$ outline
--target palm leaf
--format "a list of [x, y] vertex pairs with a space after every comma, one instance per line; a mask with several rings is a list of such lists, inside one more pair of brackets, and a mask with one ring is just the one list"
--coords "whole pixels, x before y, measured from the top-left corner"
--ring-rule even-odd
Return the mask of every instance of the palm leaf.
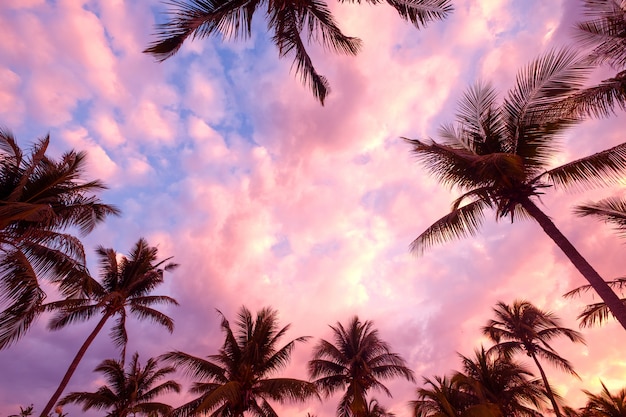
[[459, 239], [475, 235], [482, 225], [484, 217], [484, 210], [491, 205], [487, 201], [480, 199], [453, 210], [447, 215], [439, 219], [418, 236], [410, 245], [411, 252], [421, 254], [426, 248], [455, 239]]
[[626, 172], [626, 142], [611, 148], [577, 160], [570, 162], [545, 172], [537, 177], [534, 181], [545, 181], [550, 183], [557, 187], [561, 187], [566, 188], [574, 185], [584, 188], [582, 189], [614, 184], [620, 181]]
[[614, 197], [602, 200], [595, 203], [589, 202], [588, 203], [576, 206], [574, 212], [580, 216], [594, 216], [614, 225], [620, 235], [626, 236], [626, 201], [623, 199]]

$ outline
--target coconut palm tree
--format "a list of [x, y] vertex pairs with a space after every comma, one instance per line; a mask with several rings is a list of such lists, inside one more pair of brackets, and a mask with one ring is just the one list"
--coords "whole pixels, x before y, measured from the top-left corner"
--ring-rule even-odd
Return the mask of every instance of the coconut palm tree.
[[550, 312], [544, 311], [524, 300], [515, 300], [511, 306], [499, 301], [493, 309], [496, 318], [489, 320], [488, 324], [483, 328], [483, 333], [497, 344], [492, 348], [507, 357], [511, 357], [514, 353], [523, 352], [533, 359], [541, 375], [546, 392], [557, 417], [561, 416], [560, 409], [539, 359], [545, 360], [564, 371], [577, 376], [570, 362], [561, 356], [550, 346], [549, 342], [558, 337], [565, 337], [576, 343], [585, 343], [582, 335], [574, 330], [562, 327], [559, 318]]
[[328, 396], [339, 390], [346, 390], [337, 408], [338, 417], [364, 417], [368, 405], [367, 398], [368, 392], [373, 389], [383, 391], [391, 398], [391, 393], [380, 380], [395, 377], [402, 377], [410, 381], [414, 381], [413, 373], [398, 354], [390, 352], [390, 346], [380, 338], [371, 321], [362, 321], [355, 315], [345, 328], [339, 321], [335, 326], [330, 326], [333, 332], [334, 344], [323, 339], [314, 347], [313, 358], [309, 363], [309, 373], [315, 384], [320, 389]]
[[626, 416], [626, 389], [622, 389], [615, 395], [611, 394], [603, 382], [601, 382], [602, 387], [602, 391], [599, 395], [593, 394], [586, 390], [582, 390], [588, 397], [586, 406], [582, 410], [582, 416], [595, 417], [622, 417]]
[[120, 257], [115, 250], [99, 246], [96, 251], [99, 258], [100, 270], [100, 282], [87, 276], [85, 280], [89, 282], [90, 298], [71, 298], [47, 304], [46, 309], [58, 312], [51, 320], [49, 327], [53, 330], [60, 329], [77, 322], [85, 321], [95, 316], [100, 316], [100, 320], [79, 349], [57, 389], [42, 412], [40, 417], [46, 417], [61, 395], [88, 348], [105, 325], [111, 318], [117, 318], [110, 334], [115, 344], [122, 349], [121, 357], [123, 362], [128, 338], [126, 330], [126, 316], [130, 314], [140, 319], [148, 319], [163, 326], [171, 333], [174, 327], [173, 319], [153, 307], [160, 304], [178, 305], [175, 299], [168, 296], [156, 295], [151, 294], [155, 288], [164, 282], [163, 273], [173, 269], [178, 265], [168, 262], [170, 258], [157, 262], [158, 252], [157, 247], [151, 247], [143, 238], [138, 240], [128, 256]]
[[457, 116], [458, 126], [446, 125], [441, 128], [442, 144], [431, 140], [405, 139], [412, 147], [412, 151], [434, 177], [444, 185], [458, 188], [464, 193], [453, 203], [451, 212], [435, 222], [411, 243], [412, 252], [420, 254], [427, 247], [454, 239], [474, 235], [480, 230], [486, 209], [495, 209], [497, 219], [508, 217], [513, 221], [521, 217], [535, 220], [592, 286], [626, 330], [626, 307], [597, 272], [583, 257], [535, 202], [548, 188], [566, 188], [573, 185], [596, 186], [618, 181], [626, 172], [626, 143], [607, 150], [549, 169], [558, 148], [558, 140], [566, 128], [576, 123], [577, 119], [558, 119], [546, 121], [544, 111], [578, 89], [589, 68], [579, 62], [575, 54], [562, 50], [549, 52], [536, 60], [518, 74], [516, 86], [511, 90], [501, 105], [497, 105], [497, 92], [487, 84], [480, 83], [467, 91], [460, 103], [460, 110]]
[[85, 262], [84, 248], [78, 239], [67, 230], [75, 230], [85, 235], [108, 216], [120, 214], [114, 206], [104, 204], [94, 194], [106, 188], [103, 183], [97, 180], [87, 181], [83, 179], [86, 166], [86, 154], [72, 150], [63, 154], [57, 161], [46, 154], [50, 141], [49, 135], [38, 140], [27, 154], [19, 147], [15, 138], [10, 131], [0, 128], [0, 349], [7, 348], [21, 337], [39, 314], [46, 295], [40, 284], [40, 278], [54, 283], [64, 296], [74, 296], [83, 292], [80, 274], [76, 273]]
[[476, 396], [465, 391], [459, 384], [459, 378], [452, 378], [435, 376], [433, 380], [424, 376], [424, 386], [417, 389], [417, 399], [410, 402], [413, 417], [503, 417], [496, 405], [488, 402], [478, 403]]
[[[272, 40], [279, 52], [279, 57], [294, 55], [293, 67], [303, 82], [311, 88], [314, 95], [322, 104], [329, 91], [329, 86], [326, 78], [317, 72], [304, 44], [313, 41], [318, 42], [325, 48], [336, 52], [356, 55], [361, 47], [360, 39], [344, 35], [336, 23], [326, 3], [320, 0], [293, 1], [289, 0], [274, 1], [254, 0], [177, 0], [170, 2], [169, 20], [157, 26], [157, 40], [144, 51], [162, 61], [174, 55], [188, 38], [205, 38], [213, 35], [226, 39], [250, 38], [253, 14], [260, 9], [265, 9], [265, 15], [269, 32], [273, 33]], [[385, 0], [396, 9], [402, 18], [409, 21], [418, 28], [422, 27], [432, 20], [443, 19], [452, 11], [451, 0]], [[380, 0], [366, 0], [371, 4], [378, 4]], [[306, 41], [302, 37], [305, 33]]]
[[502, 416], [517, 416], [540, 417], [543, 415], [536, 409], [541, 407], [544, 397], [543, 390], [538, 380], [530, 379], [532, 373], [519, 364], [514, 362], [505, 355], [501, 355], [494, 351], [488, 352], [481, 346], [481, 350], [475, 350], [473, 358], [461, 355], [463, 370], [455, 374], [453, 378], [460, 389], [474, 396], [476, 400], [476, 404], [495, 405]]
[[277, 311], [270, 308], [262, 308], [254, 318], [248, 308], [242, 307], [238, 315], [235, 331], [231, 327], [229, 321], [218, 311], [222, 318], [221, 328], [225, 335], [225, 341], [218, 354], [210, 355], [206, 359], [178, 351], [170, 352], [162, 356], [167, 361], [182, 369], [196, 380], [189, 392], [199, 396], [172, 411], [174, 416], [194, 416], [202, 413], [214, 417], [241, 417], [245, 414], [261, 417], [277, 415], [269, 401], [275, 401], [282, 403], [288, 401], [303, 401], [309, 398], [318, 396], [315, 386], [310, 382], [292, 378], [271, 377], [286, 366], [297, 343], [306, 341], [309, 337], [298, 337], [280, 348], [277, 344], [291, 326], [279, 327]]
[[73, 403], [83, 405], [82, 410], [87, 411], [91, 409], [100, 410], [108, 410], [107, 417], [148, 416], [167, 416], [172, 409], [168, 404], [152, 401], [159, 396], [171, 392], [180, 392], [180, 386], [175, 380], [160, 381], [168, 375], [176, 371], [173, 367], [159, 367], [157, 359], [149, 358], [144, 367], [139, 363], [138, 353], [134, 353], [127, 371], [124, 370], [124, 361], [108, 359], [98, 365], [94, 371], [102, 373], [108, 384], [98, 388], [96, 392], [73, 392], [64, 397], [59, 404], [64, 405]]

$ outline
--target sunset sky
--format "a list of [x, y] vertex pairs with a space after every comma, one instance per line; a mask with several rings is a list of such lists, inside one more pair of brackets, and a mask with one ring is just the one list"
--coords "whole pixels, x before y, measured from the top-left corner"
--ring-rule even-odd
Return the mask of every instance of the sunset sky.
[[[496, 302], [523, 298], [560, 316], [567, 327], [578, 328], [576, 317], [594, 296], [566, 301], [561, 295], [585, 282], [539, 226], [529, 221], [498, 223], [490, 214], [479, 236], [433, 248], [420, 257], [408, 253], [409, 242], [448, 211], [457, 191], [446, 189], [427, 176], [400, 137], [436, 139], [439, 125], [454, 121], [457, 101], [466, 88], [479, 80], [491, 81], [503, 94], [513, 85], [517, 71], [544, 51], [575, 43], [573, 24], [583, 18], [579, 0], [455, 0], [452, 16], [418, 31], [387, 5], [329, 3], [344, 33], [362, 38], [365, 47], [356, 58], [328, 53], [318, 46], [309, 47], [318, 71], [327, 77], [333, 89], [323, 108], [290, 69], [291, 58], [279, 59], [261, 13], [255, 17], [252, 39], [238, 43], [207, 39], [187, 43], [174, 58], [160, 64], [141, 52], [151, 41], [155, 22], [167, 8], [157, 0], [1, 0], [0, 13], [0, 125], [12, 130], [24, 149], [49, 132], [51, 156], [72, 149], [88, 151], [90, 167], [85, 177], [102, 179], [110, 188], [100, 198], [121, 208], [121, 217], [109, 219], [84, 239], [91, 273], [97, 274], [94, 250], [100, 244], [126, 254], [141, 236], [159, 248], [161, 258], [171, 257], [180, 267], [165, 276], [166, 282], [154, 293], [174, 296], [181, 306], [165, 309], [177, 323], [173, 335], [156, 325], [129, 320], [129, 354], [137, 350], [142, 361], [174, 349], [201, 356], [216, 353], [223, 341], [216, 308], [233, 322], [242, 304], [254, 312], [267, 305], [279, 310], [281, 323], [293, 325], [284, 341], [309, 334], [314, 339], [296, 348], [291, 364], [281, 375], [306, 378], [306, 363], [317, 340], [332, 337], [328, 324], [345, 323], [354, 315], [373, 321], [382, 336], [416, 373], [418, 385], [400, 379], [387, 382], [394, 398], [375, 392], [374, 396], [399, 417], [410, 416], [408, 405], [422, 379], [460, 369], [459, 353], [468, 356], [485, 341], [480, 332]], [[39, 411], [51, 396], [95, 320], [50, 333], [43, 317], [21, 341], [0, 353], [0, 417], [12, 414], [32, 403]], [[613, 320], [603, 327], [583, 330], [587, 346], [560, 341], [553, 346], [576, 367], [580, 380], [547, 365], [548, 377], [571, 406], [584, 405], [583, 388], [598, 393], [601, 379], [613, 390], [626, 386], [626, 332]], [[571, 208], [577, 203], [621, 193], [618, 189], [572, 194], [548, 190], [540, 205], [605, 279], [623, 275], [624, 244], [609, 226], [590, 218], [574, 217]], [[625, 142], [624, 116], [585, 122], [570, 131], [555, 165]], [[118, 357], [105, 329], [90, 348], [65, 392], [95, 390], [103, 381], [91, 371], [104, 359]], [[333, 417], [338, 398], [276, 407], [286, 416]], [[184, 392], [165, 398], [174, 407], [189, 400], [190, 379], [177, 375]], [[69, 417], [83, 415], [79, 408], [67, 406]], [[592, 75], [597, 80], [612, 74], [609, 69]]]

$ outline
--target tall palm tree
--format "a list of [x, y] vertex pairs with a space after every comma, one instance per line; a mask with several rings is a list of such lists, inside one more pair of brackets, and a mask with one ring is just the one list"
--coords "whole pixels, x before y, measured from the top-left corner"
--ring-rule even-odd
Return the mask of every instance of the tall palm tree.
[[521, 352], [532, 358], [540, 373], [549, 399], [557, 417], [561, 416], [560, 409], [539, 359], [545, 360], [564, 371], [577, 376], [570, 362], [562, 357], [550, 346], [549, 342], [558, 337], [565, 337], [576, 343], [584, 343], [584, 337], [578, 332], [561, 326], [559, 318], [550, 312], [544, 311], [524, 300], [515, 300], [511, 306], [499, 301], [493, 310], [497, 318], [489, 320], [488, 324], [483, 329], [483, 333], [497, 344], [492, 348], [508, 357], [516, 353]]
[[42, 412], [40, 417], [46, 417], [61, 395], [87, 350], [109, 319], [117, 317], [110, 334], [115, 344], [122, 348], [121, 358], [123, 362], [128, 338], [126, 330], [126, 318], [129, 313], [140, 319], [148, 319], [163, 326], [171, 333], [174, 327], [173, 319], [153, 307], [160, 304], [178, 305], [177, 301], [171, 297], [151, 294], [155, 288], [164, 282], [163, 273], [173, 269], [178, 265], [168, 262], [170, 258], [157, 262], [158, 248], [149, 246], [143, 238], [138, 240], [128, 256], [119, 257], [115, 250], [99, 246], [96, 251], [99, 258], [100, 270], [100, 282], [92, 278], [86, 277], [90, 288], [90, 298], [71, 298], [47, 304], [45, 308], [58, 313], [52, 318], [49, 328], [56, 330], [76, 322], [85, 321], [95, 316], [100, 316], [100, 320], [82, 345], [74, 358], [57, 389]]
[[83, 405], [83, 412], [91, 409], [102, 410], [108, 410], [107, 417], [148, 416], [167, 416], [172, 409], [168, 404], [152, 401], [159, 396], [171, 392], [180, 392], [180, 386], [175, 380], [160, 381], [168, 375], [176, 371], [173, 367], [159, 367], [157, 359], [149, 358], [143, 368], [139, 362], [137, 353], [135, 353], [126, 372], [123, 360], [105, 360], [96, 367], [94, 371], [102, 373], [109, 384], [98, 388], [96, 392], [73, 392], [64, 397], [59, 404], [64, 405], [72, 403]]
[[[204, 38], [214, 35], [226, 39], [249, 38], [251, 34], [253, 14], [259, 9], [265, 9], [268, 31], [273, 34], [272, 38], [281, 58], [290, 55], [294, 55], [293, 67], [303, 83], [309, 85], [315, 97], [323, 104], [329, 88], [326, 78], [317, 72], [305, 47], [304, 32], [307, 42], [314, 41], [320, 43], [323, 47], [336, 52], [356, 55], [361, 47], [360, 39], [344, 35], [337, 25], [326, 3], [321, 0], [306, 0], [302, 1], [286, 0], [273, 1], [265, 0], [170, 0], [169, 20], [157, 26], [157, 40], [144, 51], [162, 61], [174, 55], [188, 38]], [[385, 0], [396, 9], [402, 18], [409, 21], [418, 28], [422, 27], [432, 20], [443, 19], [452, 11], [451, 0]], [[377, 4], [381, 0], [366, 0], [371, 4]]]
[[435, 376], [433, 380], [424, 376], [424, 386], [417, 389], [417, 399], [410, 401], [410, 405], [413, 417], [503, 417], [497, 405], [487, 402], [479, 403], [474, 395], [463, 390], [459, 382], [459, 378], [452, 378]]
[[[595, 325], [601, 325], [607, 321], [612, 315], [605, 303], [601, 302], [588, 304], [578, 317], [581, 328], [587, 327], [591, 327]], [[590, 285], [585, 285], [574, 289], [564, 294], [564, 297], [569, 298], [580, 295], [591, 290]], [[626, 285], [626, 277], [621, 277], [607, 282], [608, 285], [617, 290], [622, 291]], [[621, 300], [626, 306], [626, 298], [622, 297]]]
[[541, 407], [544, 396], [540, 381], [531, 380], [532, 373], [519, 364], [514, 362], [508, 356], [498, 354], [494, 351], [489, 352], [482, 348], [475, 351], [474, 359], [461, 355], [463, 371], [456, 373], [453, 378], [460, 388], [466, 392], [472, 394], [476, 399], [476, 404], [493, 404], [499, 409], [502, 416], [518, 416], [539, 417], [543, 416], [537, 409]]
[[345, 328], [339, 321], [335, 326], [330, 326], [333, 332], [334, 344], [323, 339], [314, 347], [313, 358], [309, 363], [309, 373], [314, 382], [326, 395], [330, 395], [339, 390], [345, 390], [337, 409], [338, 417], [364, 417], [368, 405], [367, 394], [372, 389], [381, 390], [391, 397], [391, 393], [380, 380], [395, 377], [402, 377], [410, 381], [414, 381], [413, 373], [406, 365], [404, 360], [396, 353], [392, 353], [388, 344], [380, 339], [378, 332], [371, 321], [362, 322], [355, 315]]
[[235, 331], [231, 327], [229, 321], [218, 311], [222, 317], [221, 327], [225, 335], [225, 341], [219, 353], [202, 358], [178, 351], [169, 352], [162, 357], [197, 380], [189, 391], [199, 396], [174, 410], [172, 415], [181, 417], [194, 416], [201, 413], [216, 417], [241, 417], [245, 414], [261, 417], [277, 415], [268, 400], [282, 403], [286, 401], [303, 401], [309, 398], [318, 396], [316, 388], [312, 383], [294, 378], [271, 377], [287, 365], [297, 343], [306, 341], [309, 337], [298, 337], [280, 348], [277, 344], [291, 326], [279, 327], [277, 311], [270, 308], [262, 308], [254, 318], [248, 308], [242, 307], [239, 313]]
[[82, 282], [76, 273], [85, 262], [84, 250], [80, 241], [67, 230], [76, 230], [84, 236], [108, 216], [120, 214], [114, 206], [102, 203], [94, 194], [106, 188], [99, 180], [85, 181], [86, 153], [72, 150], [63, 154], [57, 161], [46, 154], [50, 141], [49, 135], [38, 140], [27, 154], [19, 147], [15, 138], [10, 131], [0, 128], [0, 349], [7, 348], [21, 337], [39, 314], [46, 295], [39, 282], [42, 278], [54, 283], [64, 296], [74, 296], [82, 292]]
[[587, 396], [588, 398], [586, 406], [582, 410], [582, 415], [590, 417], [622, 417], [626, 416], [626, 389], [622, 389], [615, 395], [611, 394], [604, 383], [600, 382], [603, 388], [601, 394], [594, 394], [586, 390], [582, 390]]
[[573, 53], [562, 50], [549, 52], [536, 60], [518, 74], [516, 86], [511, 90], [501, 105], [497, 105], [497, 92], [487, 84], [479, 84], [467, 91], [460, 103], [460, 110], [457, 116], [458, 126], [446, 125], [441, 128], [442, 144], [431, 140], [405, 139], [412, 147], [412, 151], [434, 177], [444, 185], [459, 188], [463, 193], [453, 204], [450, 212], [429, 227], [411, 243], [412, 252], [420, 253], [428, 246], [478, 233], [487, 209], [495, 209], [497, 219], [509, 217], [512, 221], [519, 217], [534, 219], [593, 287], [626, 330], [626, 307], [597, 272], [583, 257], [534, 201], [549, 187], [564, 188], [574, 185], [585, 186], [602, 185], [620, 180], [626, 171], [626, 143], [607, 150], [549, 169], [558, 148], [558, 140], [566, 128], [576, 123], [578, 119], [545, 120], [545, 109], [558, 104], [564, 97], [576, 91], [588, 70]]

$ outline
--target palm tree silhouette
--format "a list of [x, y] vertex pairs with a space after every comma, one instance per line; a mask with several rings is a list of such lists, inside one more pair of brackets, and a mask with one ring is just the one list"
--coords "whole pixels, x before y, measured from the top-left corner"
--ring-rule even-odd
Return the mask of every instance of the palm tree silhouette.
[[626, 415], [626, 389], [622, 388], [616, 395], [611, 394], [603, 382], [601, 382], [602, 390], [600, 394], [594, 394], [586, 390], [582, 390], [588, 397], [587, 403], [583, 410], [582, 416], [605, 417], [622, 417]]
[[474, 396], [477, 405], [482, 404], [492, 404], [497, 406], [502, 416], [517, 416], [542, 417], [541, 413], [537, 410], [543, 402], [543, 392], [540, 383], [536, 380], [531, 380], [532, 373], [519, 364], [514, 362], [508, 357], [493, 351], [487, 351], [481, 346], [480, 350], [475, 350], [473, 358], [461, 355], [463, 371], [456, 374], [453, 378], [460, 389]]
[[478, 403], [475, 395], [461, 388], [459, 377], [453, 378], [436, 376], [433, 378], [424, 377], [424, 386], [417, 389], [416, 393], [417, 399], [410, 401], [410, 405], [413, 417], [501, 417], [501, 413], [497, 405], [488, 402]]
[[80, 241], [66, 230], [75, 228], [84, 236], [108, 216], [120, 214], [113, 205], [104, 204], [93, 194], [106, 188], [99, 180], [85, 181], [83, 177], [86, 161], [86, 153], [72, 150], [63, 154], [58, 161], [46, 155], [50, 140], [49, 135], [38, 140], [27, 155], [20, 147], [11, 132], [0, 128], [0, 309], [0, 349], [6, 348], [18, 340], [42, 311], [40, 307], [47, 296], [40, 285], [40, 279], [44, 278], [56, 285], [64, 296], [75, 296], [83, 293], [81, 275], [76, 273], [85, 262], [84, 250]]
[[560, 409], [541, 364], [539, 358], [546, 360], [557, 367], [573, 375], [577, 376], [570, 362], [560, 356], [549, 344], [552, 339], [563, 336], [574, 342], [585, 343], [581, 333], [561, 326], [560, 321], [553, 313], [541, 310], [525, 300], [515, 300], [511, 306], [499, 301], [493, 309], [496, 318], [489, 320], [488, 324], [483, 328], [483, 333], [497, 344], [491, 349], [496, 350], [507, 357], [519, 352], [525, 352], [527, 356], [532, 358], [540, 373], [549, 399], [557, 417], [561, 416]]
[[411, 243], [413, 253], [421, 253], [425, 247], [478, 233], [487, 209], [495, 209], [497, 219], [508, 217], [513, 221], [520, 217], [534, 219], [593, 287], [621, 324], [626, 330], [626, 307], [597, 272], [583, 257], [543, 211], [534, 202], [548, 187], [565, 188], [569, 186], [596, 186], [618, 181], [626, 172], [626, 143], [548, 170], [557, 149], [559, 138], [566, 128], [578, 122], [578, 118], [546, 120], [546, 109], [559, 105], [563, 98], [578, 90], [589, 68], [578, 60], [575, 54], [562, 50], [548, 53], [537, 59], [519, 73], [516, 84], [500, 106], [496, 105], [497, 93], [491, 86], [480, 83], [467, 91], [460, 103], [460, 110], [457, 116], [458, 126], [446, 125], [441, 128], [442, 144], [429, 140], [405, 139], [412, 147], [412, 151], [438, 181], [445, 185], [461, 189], [464, 193], [453, 203], [451, 212], [430, 226]]
[[144, 367], [139, 363], [138, 353], [134, 353], [127, 371], [124, 370], [124, 362], [120, 360], [105, 360], [96, 367], [94, 371], [102, 373], [109, 384], [98, 387], [97, 392], [73, 392], [64, 397], [58, 404], [63, 405], [72, 403], [83, 405], [82, 410], [87, 411], [91, 409], [102, 410], [109, 410], [107, 416], [114, 417], [123, 417], [140, 415], [151, 416], [167, 416], [172, 409], [169, 405], [153, 401], [157, 396], [171, 392], [180, 392], [180, 385], [172, 379], [164, 382], [159, 382], [164, 378], [176, 370], [172, 367], [159, 367], [157, 359], [149, 358]]
[[[272, 1], [256, 0], [181, 0], [170, 2], [169, 20], [157, 26], [157, 40], [144, 51], [162, 61], [174, 55], [188, 38], [205, 38], [213, 35], [228, 39], [248, 38], [251, 34], [252, 19], [255, 12], [260, 9], [265, 9], [268, 31], [273, 33], [272, 40], [277, 48], [281, 58], [293, 54], [295, 71], [300, 77], [303, 83], [310, 87], [315, 97], [323, 104], [329, 88], [326, 78], [317, 72], [305, 47], [304, 32], [308, 42], [314, 41], [320, 43], [325, 48], [336, 52], [356, 55], [361, 47], [360, 39], [344, 35], [337, 25], [326, 3], [320, 0], [293, 1], [289, 0]], [[452, 11], [451, 0], [385, 0], [396, 9], [402, 18], [409, 21], [419, 28], [436, 19], [443, 19]], [[377, 4], [380, 0], [367, 0], [368, 3]]]
[[163, 273], [173, 269], [178, 265], [171, 263], [166, 263], [169, 259], [157, 262], [158, 249], [149, 245], [145, 239], [139, 239], [127, 257], [118, 257], [116, 250], [98, 247], [96, 252], [99, 257], [101, 282], [89, 277], [90, 298], [67, 299], [47, 304], [46, 308], [57, 313], [52, 319], [49, 327], [54, 330], [59, 329], [76, 322], [85, 321], [95, 316], [101, 316], [99, 321], [80, 348], [56, 390], [41, 413], [41, 417], [46, 417], [61, 395], [88, 348], [109, 319], [116, 317], [116, 321], [110, 333], [114, 343], [122, 349], [122, 363], [125, 357], [125, 349], [128, 338], [126, 330], [126, 316], [130, 314], [142, 320], [148, 319], [163, 326], [171, 333], [174, 327], [173, 319], [152, 307], [161, 304], [178, 305], [175, 299], [168, 296], [151, 295], [154, 289], [164, 282]]
[[235, 331], [231, 327], [229, 321], [218, 311], [222, 317], [221, 327], [225, 335], [225, 341], [218, 354], [211, 355], [206, 359], [178, 351], [169, 352], [162, 357], [197, 380], [190, 391], [199, 396], [174, 410], [173, 416], [194, 416], [202, 413], [214, 417], [242, 417], [246, 413], [257, 417], [277, 416], [268, 399], [282, 403], [286, 401], [303, 401], [309, 398], [318, 396], [315, 386], [309, 382], [292, 378], [270, 377], [286, 366], [297, 343], [306, 341], [309, 337], [298, 337], [280, 348], [277, 344], [291, 326], [278, 327], [278, 312], [270, 308], [262, 308], [254, 318], [248, 308], [242, 307], [239, 313]]
[[413, 373], [406, 365], [403, 359], [398, 354], [390, 352], [390, 346], [380, 338], [371, 321], [362, 322], [355, 316], [348, 323], [346, 328], [339, 322], [334, 326], [330, 326], [333, 331], [334, 343], [321, 339], [314, 349], [313, 358], [309, 363], [309, 373], [315, 384], [328, 396], [339, 390], [346, 390], [338, 405], [337, 412], [339, 417], [362, 417], [366, 414], [368, 405], [367, 394], [371, 389], [381, 390], [391, 397], [391, 393], [380, 380], [395, 377], [402, 377], [410, 381], [414, 381]]

